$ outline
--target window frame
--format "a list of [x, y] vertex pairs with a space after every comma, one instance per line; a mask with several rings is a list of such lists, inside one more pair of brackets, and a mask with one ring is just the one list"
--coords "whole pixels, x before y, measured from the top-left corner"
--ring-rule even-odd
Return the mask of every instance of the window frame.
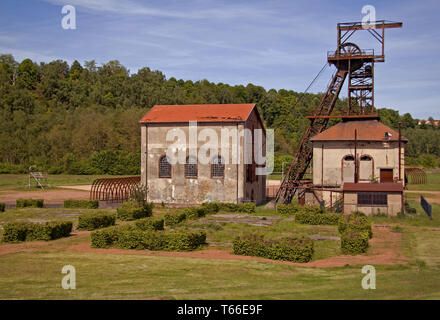
[[388, 193], [386, 192], [374, 192], [368, 191], [370, 192], [358, 192], [357, 195], [357, 205], [360, 206], [379, 206], [383, 207], [384, 206], [388, 206]]
[[[195, 157], [187, 156], [186, 161], [184, 167], [184, 175], [186, 179], [197, 179], [198, 177], [198, 162], [196, 159], [195, 163], [189, 163], [189, 159]], [[195, 166], [195, 175], [191, 176], [188, 176], [188, 167], [190, 166]]]
[[[162, 155], [159, 159], [158, 164], [158, 174], [159, 178], [172, 178], [172, 166], [170, 162], [168, 161], [168, 157], [166, 155]], [[161, 168], [161, 163], [163, 158], [165, 158], [169, 166], [169, 175], [166, 176], [162, 175]]]
[[[211, 178], [214, 179], [224, 179], [225, 173], [225, 165], [222, 157], [218, 155], [211, 160]], [[214, 175], [214, 166], [220, 166], [218, 165], [222, 166], [222, 176], [218, 176]], [[220, 159], [221, 162], [219, 163], [214, 163], [214, 161]]]

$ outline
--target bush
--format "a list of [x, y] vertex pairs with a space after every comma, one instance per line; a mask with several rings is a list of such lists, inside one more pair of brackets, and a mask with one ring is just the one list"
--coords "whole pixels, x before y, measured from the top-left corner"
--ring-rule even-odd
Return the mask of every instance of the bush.
[[256, 207], [255, 203], [251, 202], [235, 204], [236, 203], [216, 202], [214, 203], [218, 206], [218, 211], [232, 212], [249, 213], [255, 213], [256, 211]]
[[352, 213], [348, 215], [341, 215], [338, 224], [338, 230], [340, 234], [342, 234], [349, 230], [359, 231], [363, 232], [367, 232], [370, 239], [373, 235], [371, 223], [365, 214], [361, 212], [357, 211]]
[[203, 207], [188, 207], [183, 210], [183, 211], [186, 216], [187, 219], [197, 219], [205, 216], [206, 214], [205, 208]]
[[99, 201], [97, 200], [75, 200], [69, 199], [63, 201], [63, 207], [66, 208], [80, 208], [91, 209], [95, 209], [99, 208]]
[[42, 199], [17, 199], [16, 202], [16, 207], [18, 208], [31, 207], [42, 208], [44, 204], [44, 200]]
[[349, 254], [354, 255], [364, 253], [367, 251], [369, 244], [368, 242], [369, 238], [368, 232], [356, 230], [349, 229], [341, 235], [341, 251], [345, 254]]
[[110, 247], [115, 243], [118, 241], [118, 235], [121, 228], [120, 226], [114, 226], [112, 227], [111, 227], [95, 231], [91, 233], [91, 247], [94, 248], [106, 248]]
[[2, 238], [2, 242], [17, 242], [26, 241], [43, 240], [45, 241], [57, 239], [63, 237], [67, 237], [71, 233], [73, 224], [69, 221], [51, 221], [43, 224], [41, 223], [34, 223], [12, 222], [5, 224]]
[[219, 212], [220, 208], [218, 203], [216, 202], [207, 202], [202, 204], [201, 207], [205, 209], [206, 214], [213, 214]]
[[0, 212], [4, 212], [5, 210], [5, 203], [0, 202]]
[[297, 212], [295, 215], [295, 221], [296, 221], [302, 224], [319, 225], [337, 225], [341, 214], [333, 213], [315, 213]]
[[160, 218], [152, 218], [151, 217], [147, 218], [139, 219], [139, 220], [135, 222], [135, 226], [139, 229], [144, 231], [151, 230], [155, 231], [160, 230], [164, 230], [164, 219]]
[[293, 215], [297, 213], [298, 212], [303, 210], [303, 207], [299, 205], [285, 204], [277, 204], [276, 208], [277, 212], [278, 213], [282, 215]]
[[314, 251], [313, 246], [313, 242], [311, 239], [301, 238], [295, 238], [287, 237], [275, 240], [265, 240], [262, 235], [251, 234], [240, 237], [236, 237], [233, 242], [233, 253], [239, 255], [256, 256], [276, 260], [283, 260], [297, 262], [308, 262], [311, 260]]
[[127, 230], [119, 233], [118, 238], [118, 247], [124, 249], [141, 249], [154, 250], [177, 251], [188, 251], [196, 249], [200, 245], [206, 242], [206, 232], [184, 232], [182, 231], [169, 233], [158, 231], [149, 232], [138, 230]]
[[129, 202], [124, 202], [121, 206], [117, 208], [117, 218], [120, 220], [134, 220], [151, 216], [152, 215], [153, 205], [152, 203], [147, 204], [143, 206], [139, 206], [137, 202], [135, 201], [127, 201]]
[[165, 214], [164, 218], [164, 222], [166, 226], [171, 227], [175, 226], [182, 222], [186, 220], [187, 217], [185, 213], [183, 212], [179, 212], [181, 213]]
[[78, 229], [87, 230], [92, 230], [101, 228], [115, 225], [116, 218], [115, 214], [104, 212], [99, 213], [89, 213], [81, 214], [78, 219]]

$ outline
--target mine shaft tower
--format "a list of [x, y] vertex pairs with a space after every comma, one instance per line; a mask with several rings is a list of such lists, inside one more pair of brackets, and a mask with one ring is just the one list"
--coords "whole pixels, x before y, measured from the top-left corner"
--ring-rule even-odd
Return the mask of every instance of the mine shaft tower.
[[[308, 117], [311, 121], [300, 143], [294, 159], [291, 163], [278, 191], [276, 197], [276, 203], [290, 203], [299, 189], [303, 190], [306, 183], [303, 178], [312, 158], [312, 145], [310, 139], [325, 130], [330, 118], [337, 117], [367, 117], [376, 116], [374, 105], [374, 68], [375, 62], [385, 62], [385, 29], [402, 27], [402, 23], [382, 20], [365, 24], [361, 22], [338, 23], [337, 51], [328, 52], [327, 57], [328, 63], [334, 65], [337, 69], [327, 89], [313, 115]], [[348, 41], [357, 31], [366, 31], [381, 44], [381, 54], [375, 53], [373, 49], [362, 50], [355, 44]], [[348, 93], [346, 114], [331, 115], [344, 83], [348, 76]]]

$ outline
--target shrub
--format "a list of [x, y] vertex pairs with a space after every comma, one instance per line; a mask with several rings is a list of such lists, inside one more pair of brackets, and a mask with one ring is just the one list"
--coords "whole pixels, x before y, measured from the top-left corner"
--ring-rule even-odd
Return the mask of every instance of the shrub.
[[51, 221], [44, 223], [34, 223], [12, 222], [5, 224], [3, 232], [2, 241], [5, 242], [15, 242], [26, 241], [43, 240], [45, 241], [57, 239], [63, 237], [67, 237], [70, 233], [72, 229], [73, 224], [69, 221]]
[[248, 202], [246, 203], [242, 203], [238, 204], [238, 212], [251, 213], [255, 213], [256, 211], [256, 206], [254, 202]]
[[140, 219], [135, 222], [135, 226], [139, 229], [144, 231], [151, 230], [155, 231], [158, 230], [164, 230], [164, 219], [160, 218], [154, 218], [148, 217], [150, 218], [146, 218]]
[[100, 213], [89, 213], [81, 214], [78, 219], [78, 229], [87, 230], [92, 230], [101, 228], [115, 225], [116, 215], [112, 213], [102, 212]]
[[5, 210], [5, 203], [0, 202], [0, 212], [4, 212]]
[[203, 207], [188, 207], [183, 210], [183, 211], [186, 216], [187, 219], [197, 219], [205, 216], [206, 214], [205, 208]]
[[233, 242], [233, 253], [239, 255], [257, 256], [277, 260], [283, 260], [297, 262], [308, 262], [312, 259], [313, 251], [313, 242], [311, 239], [301, 238], [295, 238], [287, 237], [275, 240], [265, 240], [262, 235], [251, 234], [240, 237], [236, 237]]
[[17, 199], [16, 202], [16, 207], [18, 208], [31, 207], [42, 208], [44, 204], [44, 200], [42, 199]]
[[206, 239], [206, 233], [202, 231], [194, 232], [195, 231], [189, 232], [180, 231], [178, 232], [168, 233], [165, 238], [166, 242], [164, 250], [169, 251], [188, 251], [196, 249], [199, 246], [205, 243]]
[[295, 215], [295, 221], [296, 221], [302, 224], [319, 225], [337, 225], [341, 214], [333, 213], [315, 213], [297, 212]]
[[361, 212], [357, 211], [347, 215], [341, 215], [338, 224], [338, 230], [341, 235], [348, 230], [351, 230], [367, 232], [370, 239], [373, 235], [372, 230], [371, 223], [365, 214]]
[[164, 222], [166, 226], [171, 227], [175, 226], [184, 221], [187, 217], [185, 213], [183, 212], [181, 212], [179, 213], [165, 214], [164, 218]]
[[63, 207], [66, 208], [80, 208], [91, 209], [95, 209], [99, 208], [99, 201], [97, 200], [75, 200], [69, 199], [63, 201]]
[[302, 206], [298, 205], [286, 204], [277, 204], [276, 208], [277, 212], [278, 213], [282, 215], [293, 215], [297, 213], [298, 212], [303, 210]]
[[94, 248], [106, 248], [110, 247], [115, 244], [118, 240], [118, 236], [121, 229], [122, 229], [121, 226], [112, 226], [114, 227], [110, 227], [95, 231], [91, 233], [91, 247]]
[[368, 232], [350, 229], [347, 229], [341, 236], [341, 251], [345, 254], [349, 254], [354, 255], [364, 253], [367, 251], [369, 244], [368, 242], [369, 238]]
[[218, 206], [218, 211], [232, 212], [251, 213], [255, 213], [256, 211], [256, 207], [255, 203], [251, 202], [235, 204], [236, 203], [216, 202], [214, 203]]
[[205, 209], [206, 214], [213, 214], [219, 212], [220, 208], [218, 203], [216, 202], [207, 202], [202, 204], [201, 207]]
[[127, 201], [129, 202], [124, 202], [121, 206], [117, 208], [117, 218], [120, 220], [134, 220], [151, 216], [152, 215], [153, 205], [152, 203], [147, 204], [143, 206], [139, 206], [139, 204], [135, 201]]

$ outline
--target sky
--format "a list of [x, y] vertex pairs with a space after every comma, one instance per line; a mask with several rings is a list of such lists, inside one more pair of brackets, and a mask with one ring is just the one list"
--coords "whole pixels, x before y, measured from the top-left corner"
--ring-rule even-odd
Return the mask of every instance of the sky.
[[[360, 21], [363, 17], [362, 8], [366, 5], [374, 6], [377, 20], [403, 21], [403, 28], [386, 30], [385, 41], [386, 62], [375, 65], [375, 104], [377, 108], [394, 108], [402, 114], [409, 112], [416, 118], [440, 118], [440, 29], [436, 23], [440, 8], [440, 2], [436, 0], [365, 1], [347, 0], [312, 0], [304, 1], [282, 0], [252, 0], [246, 1], [200, 0], [2, 0], [0, 4], [0, 53], [13, 55], [18, 62], [28, 57], [37, 63], [60, 59], [71, 63], [75, 60], [81, 62], [93, 60], [100, 64], [116, 59], [133, 73], [143, 67], [161, 71], [168, 77], [194, 81], [206, 79], [215, 83], [222, 82], [232, 85], [253, 83], [268, 89], [285, 89], [303, 92], [326, 63], [327, 51], [336, 50], [337, 22]], [[308, 92], [325, 92], [335, 68], [328, 66]], [[62, 24], [64, 5], [73, 5], [76, 15], [76, 29], [63, 29]], [[366, 32], [361, 32], [359, 37], [352, 39], [363, 49], [379, 49], [378, 42]], [[346, 96], [347, 90], [344, 86], [341, 96]]]

